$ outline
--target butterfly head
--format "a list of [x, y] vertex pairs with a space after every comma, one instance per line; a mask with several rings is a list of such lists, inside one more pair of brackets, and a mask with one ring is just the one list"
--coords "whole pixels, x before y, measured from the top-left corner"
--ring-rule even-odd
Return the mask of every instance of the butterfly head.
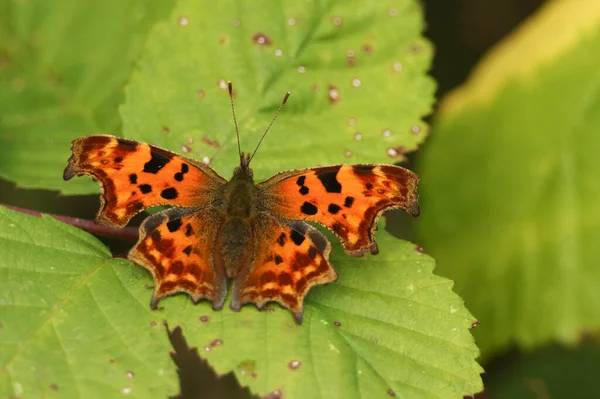
[[253, 171], [249, 166], [252, 156], [252, 154], [240, 152], [240, 165], [234, 169], [234, 176], [239, 178], [253, 180]]

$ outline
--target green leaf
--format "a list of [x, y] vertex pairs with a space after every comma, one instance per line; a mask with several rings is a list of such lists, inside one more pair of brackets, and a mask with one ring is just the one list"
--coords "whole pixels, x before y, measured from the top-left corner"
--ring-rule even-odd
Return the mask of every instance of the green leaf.
[[[431, 47], [422, 37], [422, 10], [415, 0], [402, 0], [369, 2], [356, 0], [343, 2], [329, 1], [287, 2], [258, 1], [250, 3], [231, 1], [179, 1], [170, 21], [157, 25], [150, 36], [143, 56], [126, 92], [126, 103], [121, 109], [125, 136], [137, 139], [210, 161], [217, 172], [227, 177], [239, 162], [235, 133], [226, 86], [228, 79], [233, 82], [242, 150], [253, 151], [286, 92], [290, 90], [291, 96], [252, 165], [257, 178], [263, 179], [283, 170], [320, 164], [371, 162], [394, 162], [402, 159], [402, 153], [414, 150], [424, 139], [426, 126], [420, 119], [429, 112], [433, 100], [434, 82], [424, 74], [430, 65]], [[331, 90], [336, 90], [337, 100], [333, 102]]]
[[439, 261], [440, 273], [457, 281], [457, 288], [481, 323], [474, 334], [485, 355], [515, 342], [525, 347], [538, 346], [552, 339], [574, 343], [584, 330], [597, 330], [600, 326], [600, 269], [597, 264], [600, 257], [600, 192], [599, 177], [600, 127], [600, 4], [590, 2], [581, 8], [571, 2], [552, 2], [491, 53], [476, 70], [469, 82], [443, 102], [435, 127], [436, 132], [423, 155], [421, 166], [422, 217], [418, 225], [420, 241]]
[[541, 398], [566, 399], [575, 397], [584, 398], [595, 398], [600, 397], [600, 388], [597, 383], [597, 366], [600, 362], [600, 350], [597, 342], [594, 344], [588, 343], [577, 348], [565, 348], [556, 346], [546, 347], [531, 353], [521, 354], [517, 357], [513, 356], [503, 361], [501, 370], [486, 370], [486, 393], [489, 398], [502, 399], [537, 399]]
[[127, 394], [131, 397], [163, 397], [176, 391], [176, 377], [168, 353], [170, 346], [158, 315], [150, 311], [146, 298], [150, 291], [144, 288], [148, 274], [124, 259], [112, 259], [109, 251], [93, 236], [46, 216], [38, 218], [23, 215], [0, 207], [0, 334], [0, 393], [5, 397], [40, 398], [44, 397], [79, 398], [107, 398]]
[[286, 398], [324, 397], [367, 398], [390, 395], [414, 398], [458, 398], [481, 390], [480, 369], [474, 359], [479, 354], [469, 331], [474, 319], [464, 307], [460, 298], [451, 291], [452, 282], [432, 274], [434, 261], [408, 242], [400, 241], [383, 231], [376, 233], [381, 254], [354, 260], [345, 254], [335, 240], [331, 259], [338, 272], [338, 282], [313, 289], [307, 298], [304, 323], [298, 326], [288, 311], [271, 304], [263, 313], [252, 306], [245, 306], [239, 314], [227, 309], [214, 313], [206, 300], [195, 306], [185, 294], [168, 298], [161, 302], [163, 310], [151, 311], [148, 305], [151, 292], [143, 286], [151, 283], [149, 273], [125, 260], [110, 260], [107, 250], [91, 236], [47, 217], [37, 219], [0, 208], [0, 301], [1, 340], [0, 345], [0, 391], [24, 397], [114, 397], [130, 387], [133, 397], [159, 397], [174, 391], [174, 364], [169, 364], [167, 335], [155, 323], [165, 318], [172, 327], [181, 324], [189, 345], [197, 347], [219, 374], [234, 371], [241, 383], [262, 395], [278, 391]]
[[412, 398], [458, 398], [480, 391], [482, 387], [479, 375], [482, 370], [474, 360], [479, 353], [468, 330], [475, 320], [464, 307], [462, 300], [451, 291], [452, 282], [432, 274], [434, 260], [418, 250], [413, 244], [396, 239], [383, 230], [376, 234], [380, 252], [377, 256], [366, 255], [364, 259], [353, 259], [344, 253], [338, 241], [334, 239], [331, 260], [338, 273], [338, 282], [313, 288], [305, 303], [304, 323], [300, 326], [296, 324], [288, 311], [271, 304], [263, 313], [250, 306], [245, 306], [239, 314], [227, 309], [214, 313], [208, 304], [202, 303], [194, 307], [186, 297], [177, 297], [163, 303], [167, 320], [182, 326], [190, 345], [195, 346], [219, 374], [233, 370], [241, 383], [260, 395], [279, 394], [286, 398], [365, 398], [393, 396]]
[[62, 181], [62, 173], [69, 155], [70, 141], [76, 137], [96, 133], [120, 133], [120, 123], [117, 107], [123, 100], [123, 88], [132, 70], [133, 61], [138, 57], [146, 34], [154, 21], [167, 15], [171, 7], [170, 2], [158, 0], [111, 0], [100, 2], [82, 2], [78, 0], [59, 0], [50, 2], [42, 0], [18, 1], [2, 0], [0, 5], [0, 107], [2, 114], [0, 121], [0, 177], [16, 182], [19, 186], [61, 190], [66, 193], [98, 192], [97, 186], [86, 180], [66, 183]]

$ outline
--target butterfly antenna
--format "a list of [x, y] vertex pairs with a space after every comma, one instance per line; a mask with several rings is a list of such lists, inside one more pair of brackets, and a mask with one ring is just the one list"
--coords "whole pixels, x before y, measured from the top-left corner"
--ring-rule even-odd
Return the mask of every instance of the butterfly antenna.
[[235, 127], [237, 140], [238, 150], [240, 160], [242, 160], [242, 155], [240, 142], [239, 131], [235, 112], [233, 96], [232, 82], [230, 80], [228, 83], [228, 88], [231, 105], [233, 118]]
[[285, 104], [290, 96], [290, 92], [287, 92], [284, 97], [281, 103], [272, 120], [267, 128], [263, 134], [256, 147], [256, 148], [252, 154], [249, 161], [251, 161], [256, 153], [266, 135], [277, 118], [282, 108]]

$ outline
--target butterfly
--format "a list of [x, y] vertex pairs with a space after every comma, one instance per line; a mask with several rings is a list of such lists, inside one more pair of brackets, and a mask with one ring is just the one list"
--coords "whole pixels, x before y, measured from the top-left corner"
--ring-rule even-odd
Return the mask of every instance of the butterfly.
[[[238, 312], [245, 303], [253, 303], [261, 310], [268, 301], [275, 301], [290, 311], [298, 323], [302, 322], [304, 298], [312, 287], [336, 281], [337, 275], [329, 260], [331, 244], [320, 231], [306, 222], [315, 222], [328, 228], [340, 239], [346, 252], [353, 256], [361, 256], [365, 253], [378, 254], [378, 248], [374, 238], [378, 218], [385, 211], [399, 207], [415, 217], [420, 214], [417, 193], [418, 175], [400, 166], [372, 164], [348, 164], [284, 171], [263, 182], [255, 184], [250, 162], [256, 151], [252, 155], [241, 153], [238, 133], [238, 147], [240, 162], [229, 181], [221, 177], [207, 164], [158, 147], [132, 140], [106, 135], [93, 135], [75, 139], [72, 143], [72, 153], [63, 176], [66, 181], [75, 176], [89, 175], [101, 185], [101, 205], [96, 218], [98, 223], [114, 227], [124, 227], [132, 217], [150, 207], [166, 204], [171, 207], [148, 216], [139, 227], [139, 240], [128, 254], [128, 258], [150, 271], [154, 280], [154, 289], [150, 304], [154, 310], [163, 297], [180, 292], [188, 293], [195, 304], [202, 299], [211, 300], [214, 310], [220, 310], [226, 301], [228, 280], [232, 280], [230, 308]], [[288, 98], [289, 92], [260, 141], [259, 145]], [[237, 131], [231, 84], [229, 85], [233, 116]]]

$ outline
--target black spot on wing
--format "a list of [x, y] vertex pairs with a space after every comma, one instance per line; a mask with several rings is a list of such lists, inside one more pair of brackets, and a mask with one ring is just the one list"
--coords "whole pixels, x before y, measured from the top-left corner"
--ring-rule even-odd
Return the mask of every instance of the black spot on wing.
[[282, 257], [278, 255], [277, 254], [274, 258], [274, 260], [276, 264], [277, 265], [281, 264], [283, 261]]
[[172, 187], [162, 190], [161, 194], [160, 194], [162, 198], [172, 200], [170, 199], [175, 199], [178, 197], [178, 193], [176, 189]]
[[127, 148], [131, 150], [135, 150], [137, 148], [138, 144], [138, 143], [131, 141], [119, 138], [117, 138], [119, 145]]
[[160, 241], [162, 237], [161, 238], [161, 234], [159, 230], [154, 230], [150, 235], [154, 242], [159, 241]]
[[183, 181], [184, 179], [184, 174], [188, 173], [189, 169], [189, 167], [187, 164], [183, 163], [181, 166], [181, 172], [177, 172], [174, 176], [175, 180], [179, 181]]
[[309, 188], [306, 186], [302, 186], [299, 191], [301, 195], [307, 195], [309, 192]]
[[352, 205], [354, 201], [354, 198], [349, 196], [345, 198], [344, 206], [347, 208], [350, 208]]
[[166, 223], [166, 225], [168, 229], [170, 232], [174, 232], [178, 230], [182, 226], [182, 222], [181, 219], [175, 219]]
[[284, 246], [286, 239], [286, 237], [285, 233], [280, 233], [282, 234], [278, 237], [277, 242], [278, 242], [280, 246]]
[[149, 173], [155, 174], [159, 172], [171, 159], [168, 157], [160, 153], [151, 150], [151, 160], [144, 164], [144, 172]]
[[353, 168], [355, 173], [359, 175], [362, 174], [367, 174], [371, 173], [376, 166], [377, 165], [354, 165]]
[[304, 242], [305, 238], [305, 236], [301, 233], [295, 230], [292, 230], [290, 236], [295, 245], [299, 246]]
[[371, 190], [373, 188], [373, 184], [369, 182], [368, 184], [367, 182], [365, 186], [367, 190]]
[[190, 245], [188, 245], [183, 251], [185, 254], [189, 256], [191, 254], [192, 250], [192, 246]]
[[137, 175], [135, 174], [130, 174], [129, 176], [129, 180], [131, 184], [137, 184]]
[[303, 176], [298, 177], [297, 181], [296, 182], [297, 185], [299, 186], [303, 186], [306, 178], [307, 177], [303, 175]]
[[325, 171], [317, 173], [317, 178], [320, 180], [327, 192], [332, 193], [341, 193], [342, 187], [337, 178], [337, 174], [339, 170], [339, 167], [337, 167], [332, 170], [328, 169]]
[[144, 194], [148, 194], [149, 193], [153, 190], [152, 189], [151, 185], [147, 184], [143, 184], [139, 186], [140, 191]]
[[194, 233], [192, 226], [189, 224], [187, 224], [186, 227], [185, 235], [189, 237], [190, 236]]
[[341, 209], [341, 207], [336, 204], [333, 204], [333, 203], [328, 206], [328, 212], [332, 214], [337, 214]]
[[304, 203], [301, 207], [301, 212], [307, 215], [314, 215], [318, 212], [318, 208], [314, 205], [308, 202], [304, 202]]
[[122, 156], [118, 156], [113, 160], [117, 163], [119, 163], [123, 161], [123, 157]]

